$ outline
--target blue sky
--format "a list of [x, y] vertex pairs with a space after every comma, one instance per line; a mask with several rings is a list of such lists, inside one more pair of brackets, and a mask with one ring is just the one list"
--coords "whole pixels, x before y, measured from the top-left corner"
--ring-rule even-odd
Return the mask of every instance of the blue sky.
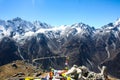
[[0, 19], [6, 20], [15, 18], [16, 17], [21, 17], [21, 18], [32, 22], [33, 21], [38, 20], [42, 22], [45, 22], [49, 24], [54, 26], [65, 25], [70, 25], [74, 23], [82, 22], [87, 24], [91, 26], [98, 27], [100, 27], [110, 22], [114, 22], [116, 19], [120, 17], [120, 0], [0, 0]]

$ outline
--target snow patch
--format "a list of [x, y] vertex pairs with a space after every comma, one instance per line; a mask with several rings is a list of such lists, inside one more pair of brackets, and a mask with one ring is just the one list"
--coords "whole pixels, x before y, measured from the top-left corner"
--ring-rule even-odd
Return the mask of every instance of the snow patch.
[[35, 33], [31, 31], [27, 32], [26, 31], [25, 36], [33, 36]]
[[77, 29], [77, 33], [79, 33], [83, 31], [81, 28], [75, 28]]
[[105, 48], [107, 52], [108, 57], [106, 58], [110, 58], [110, 53], [107, 45]]

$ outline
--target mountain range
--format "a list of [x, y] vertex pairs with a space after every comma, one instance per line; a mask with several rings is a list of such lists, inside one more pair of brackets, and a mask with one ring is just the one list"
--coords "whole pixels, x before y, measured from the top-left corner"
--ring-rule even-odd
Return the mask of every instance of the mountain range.
[[91, 71], [99, 72], [101, 67], [104, 65], [107, 67], [108, 71], [109, 74], [115, 77], [120, 78], [120, 50], [120, 19], [118, 19], [114, 22], [109, 23], [97, 29], [81, 22], [82, 23], [76, 23], [71, 25], [67, 25], [57, 26], [57, 27], [49, 25], [50, 24], [39, 22], [41, 21], [29, 22], [18, 17], [11, 20], [0, 20], [0, 66], [11, 62], [15, 60], [24, 60], [34, 64], [35, 65], [41, 65], [41, 68], [45, 69], [49, 69], [49, 67], [53, 67], [57, 69], [61, 69], [65, 67], [65, 57], [46, 59], [42, 59], [35, 62], [37, 63], [33, 63], [33, 60], [38, 58], [42, 58], [56, 56], [56, 57], [61, 56], [65, 56], [69, 57], [69, 63], [68, 61], [69, 67], [70, 67], [75, 64], [81, 66], [79, 65], [84, 65], [88, 67]]

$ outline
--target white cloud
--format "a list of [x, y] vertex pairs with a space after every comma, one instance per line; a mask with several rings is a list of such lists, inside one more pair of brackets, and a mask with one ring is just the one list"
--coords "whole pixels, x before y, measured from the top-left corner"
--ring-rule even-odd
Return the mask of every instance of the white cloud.
[[32, 5], [34, 8], [37, 3], [39, 6], [43, 6], [45, 2], [45, 0], [30, 0], [32, 1]]
[[35, 4], [35, 0], [32, 0], [32, 5], [34, 8]]

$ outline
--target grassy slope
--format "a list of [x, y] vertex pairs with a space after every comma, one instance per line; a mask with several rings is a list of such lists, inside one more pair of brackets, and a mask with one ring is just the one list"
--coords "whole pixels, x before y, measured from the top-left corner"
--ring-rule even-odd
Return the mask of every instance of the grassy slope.
[[[36, 71], [34, 67], [29, 64], [26, 63], [22, 61], [17, 61], [15, 62], [18, 67], [17, 69], [16, 67], [16, 69], [11, 66], [11, 62], [10, 64], [6, 64], [6, 65], [0, 67], [0, 80], [4, 80], [13, 76], [17, 73], [21, 72], [25, 74], [23, 77], [24, 77], [28, 76], [33, 77], [34, 73], [37, 72], [37, 73], [41, 71]], [[119, 80], [111, 77], [108, 78], [111, 80]], [[44, 72], [43, 76], [46, 75]]]

